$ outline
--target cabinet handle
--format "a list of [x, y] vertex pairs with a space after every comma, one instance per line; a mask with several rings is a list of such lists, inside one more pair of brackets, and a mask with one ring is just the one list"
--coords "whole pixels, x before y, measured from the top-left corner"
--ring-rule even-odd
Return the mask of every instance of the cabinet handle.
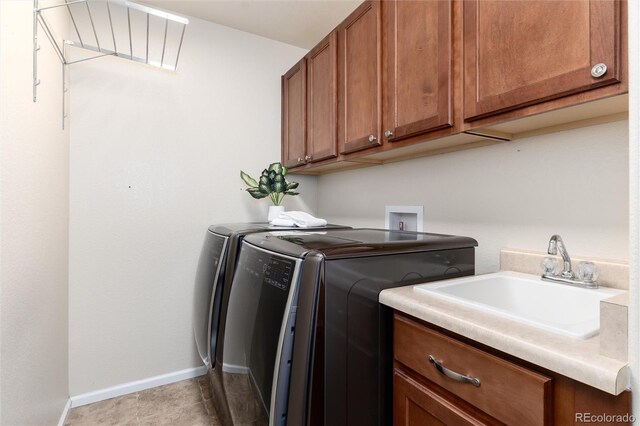
[[386, 130], [384, 133], [385, 138], [387, 138], [387, 139], [393, 136], [394, 132], [390, 130]]
[[310, 155], [305, 155], [305, 160], [308, 161], [312, 159], [312, 156]]
[[299, 157], [298, 156], [297, 161], [298, 163], [302, 163], [303, 162], [303, 158]]
[[479, 379], [460, 374], [448, 369], [443, 366], [441, 362], [437, 361], [431, 354], [428, 357], [429, 362], [433, 364], [436, 369], [442, 374], [447, 377], [459, 382], [466, 383], [470, 383], [476, 387], [479, 387], [481, 383]]
[[592, 67], [591, 72], [592, 77], [597, 78], [599, 78], [605, 75], [607, 71], [607, 68], [606, 64], [602, 63], [598, 63]]
[[372, 134], [373, 135], [369, 135], [368, 140], [370, 143], [374, 143], [377, 139], [377, 137]]

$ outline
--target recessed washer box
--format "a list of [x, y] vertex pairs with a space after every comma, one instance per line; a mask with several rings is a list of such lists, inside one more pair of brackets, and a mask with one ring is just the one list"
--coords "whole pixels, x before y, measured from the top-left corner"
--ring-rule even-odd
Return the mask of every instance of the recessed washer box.
[[423, 206], [385, 206], [385, 228], [392, 230], [399, 230], [423, 232], [424, 228]]

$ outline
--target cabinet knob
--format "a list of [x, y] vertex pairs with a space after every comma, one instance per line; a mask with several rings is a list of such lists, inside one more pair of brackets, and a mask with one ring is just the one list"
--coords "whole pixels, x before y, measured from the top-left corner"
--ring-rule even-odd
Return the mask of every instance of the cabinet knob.
[[387, 139], [393, 136], [393, 131], [389, 130], [386, 130], [384, 133], [385, 138], [387, 138]]
[[607, 71], [607, 68], [606, 64], [602, 63], [598, 63], [592, 67], [591, 72], [592, 77], [597, 78], [599, 78], [605, 75]]
[[377, 139], [377, 137], [372, 134], [373, 135], [369, 135], [368, 140], [370, 143], [374, 143]]
[[305, 161], [308, 161], [312, 159], [312, 156], [310, 155], [305, 155]]

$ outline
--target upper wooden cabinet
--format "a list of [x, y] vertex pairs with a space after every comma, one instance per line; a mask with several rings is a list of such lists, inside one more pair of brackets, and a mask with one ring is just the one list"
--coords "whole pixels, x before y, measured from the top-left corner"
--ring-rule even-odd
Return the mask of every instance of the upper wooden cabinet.
[[[581, 92], [602, 86], [620, 82], [621, 69], [620, 62], [620, 28], [621, 2], [612, 0], [570, 1], [522, 1], [470, 0], [464, 2], [464, 118], [468, 121]], [[592, 69], [599, 64], [607, 66], [604, 75], [598, 75], [597, 69]]]
[[338, 30], [339, 46], [338, 52], [339, 58], [339, 118], [338, 123], [340, 152], [344, 154], [360, 150], [381, 144], [380, 134], [382, 113], [381, 42], [381, 4], [377, 1], [366, 1], [360, 6], [340, 25]]
[[337, 157], [337, 96], [338, 92], [337, 37], [337, 32], [334, 31], [307, 54], [307, 153], [304, 159], [308, 162], [316, 162]]
[[337, 95], [338, 91], [337, 48], [337, 32], [333, 32], [315, 47], [282, 77], [282, 163], [288, 168], [298, 168], [307, 164], [337, 157]]
[[389, 1], [383, 3], [384, 49], [383, 89], [385, 93], [383, 135], [387, 141], [396, 141], [453, 125], [452, 108], [452, 3], [448, 1]]
[[282, 90], [282, 163], [287, 167], [295, 167], [304, 164], [304, 158], [306, 154], [306, 59], [304, 58], [282, 76], [281, 86]]
[[628, 110], [627, 91], [627, 15], [626, 0], [531, 0], [515, 1], [493, 0], [366, 0], [282, 78], [282, 162], [299, 173], [319, 174], [340, 169], [359, 167], [498, 143], [543, 129], [547, 132], [569, 123], [585, 123], [607, 116], [612, 120]]

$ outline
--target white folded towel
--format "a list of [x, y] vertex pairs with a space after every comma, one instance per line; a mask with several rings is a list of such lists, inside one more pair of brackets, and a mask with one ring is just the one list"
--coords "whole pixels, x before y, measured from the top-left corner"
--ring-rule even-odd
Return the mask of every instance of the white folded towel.
[[[299, 211], [291, 211], [287, 212], [283, 212], [279, 214], [278, 218], [271, 222], [272, 225], [281, 226], [291, 226], [289, 225], [280, 225], [286, 221], [290, 221], [297, 226], [302, 228], [315, 227], [321, 227], [327, 225], [327, 221], [323, 219], [317, 218], [305, 212]], [[282, 220], [284, 222], [279, 222]]]
[[285, 219], [275, 218], [268, 223], [273, 226], [290, 227], [294, 227], [296, 226], [294, 221], [289, 219]]

